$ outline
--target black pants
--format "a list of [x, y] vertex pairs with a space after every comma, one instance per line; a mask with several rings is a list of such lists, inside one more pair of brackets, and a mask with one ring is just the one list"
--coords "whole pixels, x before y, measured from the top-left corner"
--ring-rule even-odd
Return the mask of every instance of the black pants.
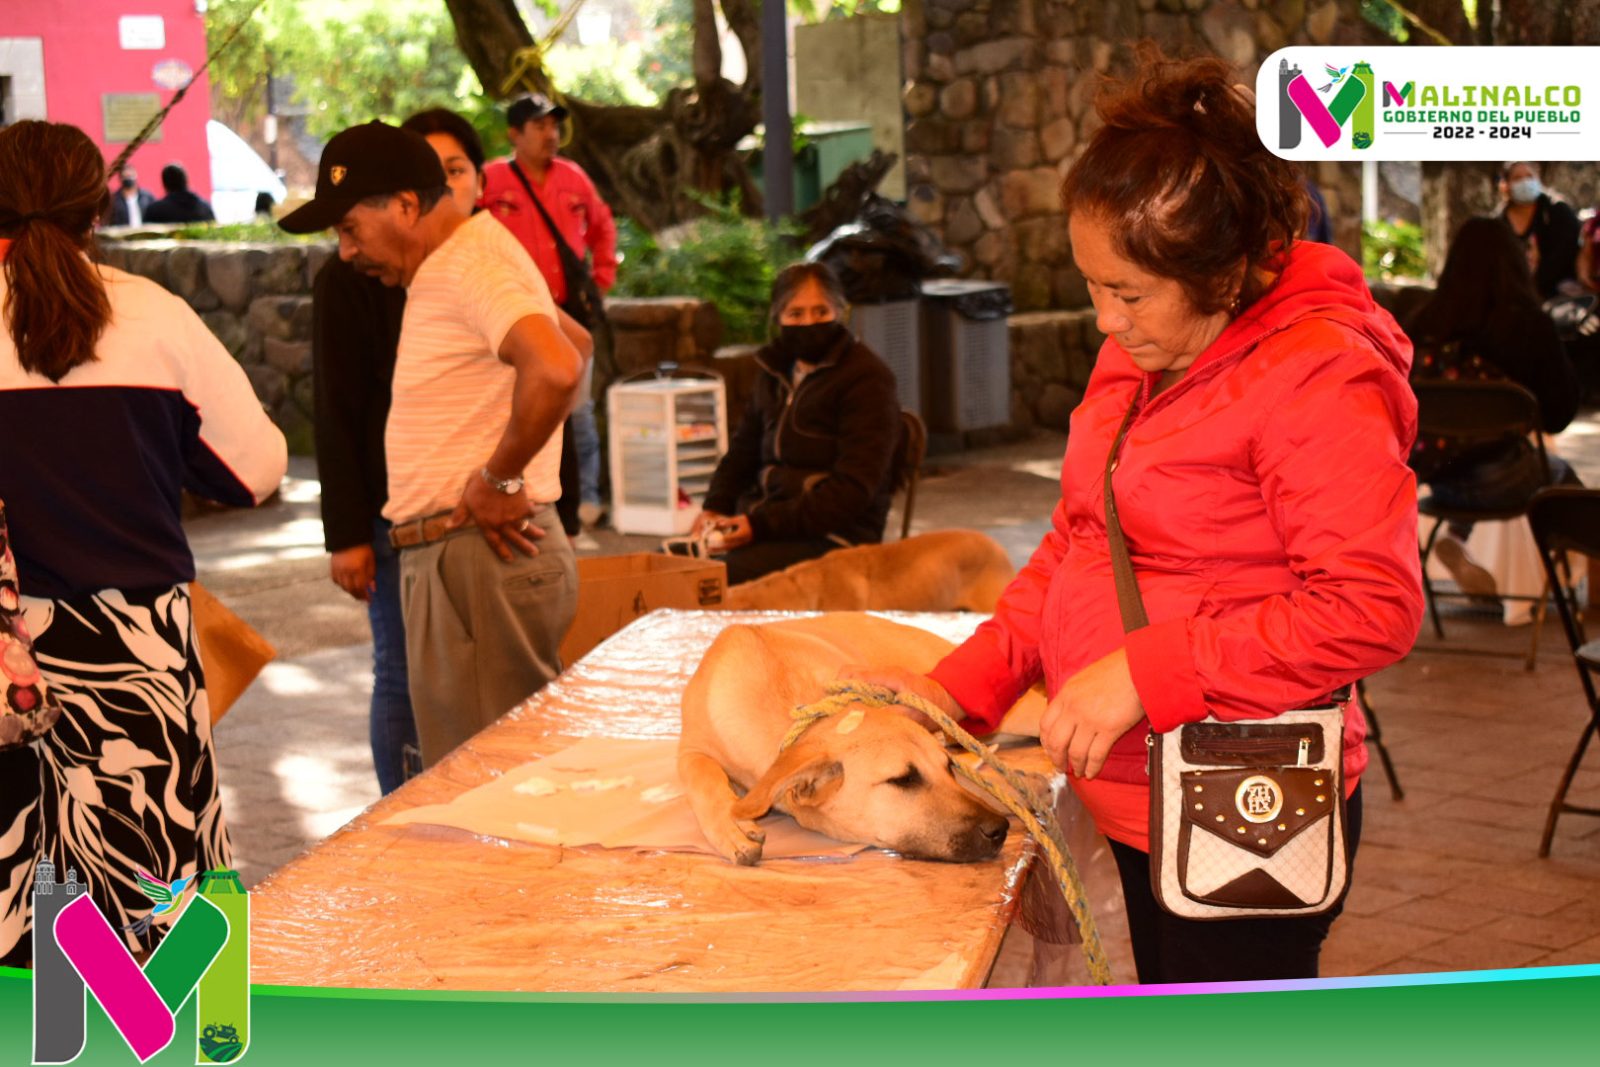
[[579, 466], [572, 422], [570, 416], [562, 425], [562, 450], [559, 471], [561, 496], [556, 505], [556, 510], [564, 532], [570, 537], [576, 537], [582, 530], [582, 524], [578, 514], [580, 503], [580, 485]]
[[[1111, 847], [1119, 868], [1139, 982], [1143, 984], [1317, 978], [1321, 945], [1343, 906], [1343, 901], [1321, 916], [1200, 921], [1176, 917], [1159, 907], [1151, 887], [1149, 853], [1112, 840]], [[1360, 785], [1347, 802], [1347, 838], [1351, 876], [1362, 823]]]

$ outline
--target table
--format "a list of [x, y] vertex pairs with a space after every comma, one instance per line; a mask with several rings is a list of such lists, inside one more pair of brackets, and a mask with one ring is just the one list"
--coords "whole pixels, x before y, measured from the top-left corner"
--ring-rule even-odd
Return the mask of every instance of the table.
[[[518, 764], [559, 750], [583, 736], [658, 737], [677, 735], [679, 696], [706, 645], [729, 622], [772, 620], [781, 614], [657, 611], [610, 638], [546, 688], [418, 778], [270, 877], [252, 895], [253, 981], [272, 984], [386, 988], [600, 992], [691, 992], [848, 991], [981, 987], [1019, 905], [1033, 850], [1015, 830], [995, 861], [967, 864], [912, 861], [871, 850], [847, 861], [776, 861], [745, 869], [708, 855], [577, 849], [507, 842], [431, 827], [378, 825], [406, 807], [445, 801]], [[891, 614], [958, 641], [976, 625], [977, 615]], [[1048, 766], [1034, 747], [1020, 761], [1034, 771]]]

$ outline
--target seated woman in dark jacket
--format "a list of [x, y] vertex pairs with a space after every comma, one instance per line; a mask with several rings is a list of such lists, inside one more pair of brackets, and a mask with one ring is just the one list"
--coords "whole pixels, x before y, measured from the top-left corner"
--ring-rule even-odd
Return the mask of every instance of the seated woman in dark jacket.
[[1520, 240], [1533, 275], [1534, 285], [1541, 299], [1549, 300], [1575, 279], [1580, 227], [1579, 219], [1570, 205], [1547, 189], [1540, 180], [1539, 164], [1529, 162], [1510, 162], [1500, 172], [1497, 187], [1503, 202], [1501, 216]]
[[846, 305], [837, 277], [824, 264], [799, 263], [784, 269], [774, 281], [771, 318], [775, 339], [755, 355], [761, 370], [744, 417], [714, 475], [694, 535], [706, 533], [725, 550], [729, 584], [739, 584], [841, 547], [881, 541], [892, 494], [893, 460], [902, 429], [893, 372], [868, 348], [857, 341], [841, 321]]
[[[1452, 243], [1433, 296], [1404, 325], [1417, 350], [1414, 374], [1469, 378], [1508, 379], [1526, 388], [1538, 400], [1544, 433], [1559, 433], [1577, 413], [1580, 392], [1576, 374], [1552, 322], [1543, 312], [1526, 257], [1515, 233], [1499, 218], [1478, 217], [1465, 222]], [[1519, 507], [1547, 481], [1534, 450], [1523, 440], [1478, 446], [1466, 454], [1437, 457], [1417, 469], [1438, 502], [1454, 507], [1483, 508]], [[1492, 595], [1496, 592], [1493, 576], [1469, 557], [1463, 544], [1472, 526], [1453, 522], [1437, 543], [1435, 552], [1465, 593]], [[1575, 481], [1567, 464], [1551, 456], [1551, 482]]]

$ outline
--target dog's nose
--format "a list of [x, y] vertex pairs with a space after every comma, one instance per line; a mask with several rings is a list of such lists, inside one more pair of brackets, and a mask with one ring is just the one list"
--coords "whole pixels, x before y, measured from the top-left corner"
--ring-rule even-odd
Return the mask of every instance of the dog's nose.
[[997, 846], [1003, 843], [1008, 833], [1009, 823], [1005, 820], [999, 820], [994, 823], [981, 827], [980, 832], [986, 840]]

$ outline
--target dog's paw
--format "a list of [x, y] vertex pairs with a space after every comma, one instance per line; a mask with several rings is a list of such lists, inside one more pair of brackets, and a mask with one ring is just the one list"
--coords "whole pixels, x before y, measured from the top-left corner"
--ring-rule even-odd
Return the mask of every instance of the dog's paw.
[[732, 820], [712, 842], [717, 851], [730, 861], [743, 866], [753, 866], [761, 861], [765, 836], [764, 831], [753, 821]]

